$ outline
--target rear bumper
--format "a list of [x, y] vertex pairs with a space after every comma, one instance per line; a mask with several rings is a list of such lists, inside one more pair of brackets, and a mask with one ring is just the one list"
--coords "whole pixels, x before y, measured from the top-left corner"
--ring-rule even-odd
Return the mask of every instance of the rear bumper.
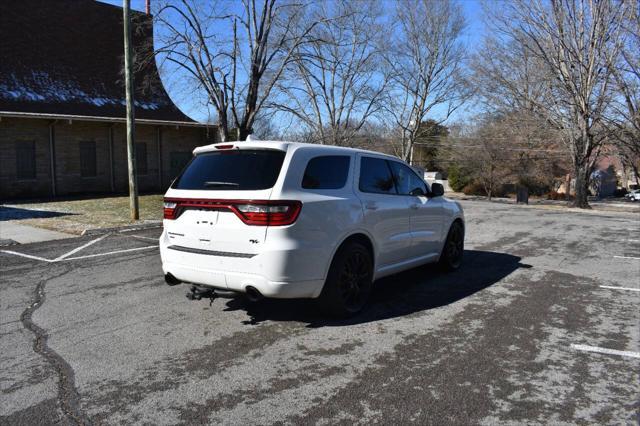
[[251, 286], [258, 290], [263, 296], [273, 298], [315, 298], [319, 296], [324, 282], [320, 280], [312, 280], [293, 282], [285, 282], [271, 281], [262, 276], [255, 274], [222, 271], [211, 269], [202, 269], [171, 262], [163, 262], [163, 270], [165, 274], [169, 273], [183, 282], [240, 292], [246, 292], [246, 288]]
[[[161, 238], [160, 249], [164, 274], [170, 274], [182, 282], [246, 293], [247, 286], [255, 288], [265, 297], [276, 298], [315, 298], [319, 296], [324, 284], [324, 278], [319, 278], [317, 273], [310, 273], [319, 266], [317, 260], [304, 254], [301, 250], [286, 250], [270, 251], [252, 256], [235, 256], [231, 253], [220, 252], [210, 253], [169, 249], [169, 245]], [[312, 262], [306, 269], [305, 262]]]

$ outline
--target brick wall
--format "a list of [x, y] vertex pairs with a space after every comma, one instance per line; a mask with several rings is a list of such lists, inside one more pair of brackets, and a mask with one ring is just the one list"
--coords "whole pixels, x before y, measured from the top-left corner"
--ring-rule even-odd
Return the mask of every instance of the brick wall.
[[[58, 196], [109, 192], [128, 193], [127, 160], [125, 125], [99, 122], [59, 121], [54, 124], [56, 169], [56, 190]], [[5, 118], [0, 121], [0, 199], [52, 197], [49, 148], [49, 120]], [[174, 177], [176, 164], [187, 160], [196, 146], [213, 143], [216, 132], [212, 129], [188, 127], [136, 125], [136, 143], [146, 145], [146, 173], [140, 173], [138, 177], [139, 192], [164, 192]], [[16, 143], [21, 141], [34, 141], [36, 149], [36, 179], [21, 180], [16, 177]], [[80, 157], [80, 142], [94, 142], [96, 149], [96, 176], [88, 177], [81, 176]], [[111, 151], [113, 155], [113, 179], [111, 168]], [[114, 145], [110, 149], [110, 139]]]

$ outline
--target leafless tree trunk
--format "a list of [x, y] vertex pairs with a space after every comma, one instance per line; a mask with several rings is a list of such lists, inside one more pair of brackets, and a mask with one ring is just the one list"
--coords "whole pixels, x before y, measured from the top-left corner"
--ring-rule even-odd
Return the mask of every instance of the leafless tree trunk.
[[562, 132], [563, 139], [571, 155], [576, 183], [576, 199], [574, 205], [581, 208], [588, 208], [588, 188], [590, 176], [602, 145], [608, 135], [605, 129], [605, 118], [612, 96], [613, 69], [622, 45], [623, 17], [630, 13], [632, 1], [593, 0], [514, 0], [500, 5], [504, 12], [497, 16], [500, 29], [514, 44], [525, 49], [545, 66], [551, 77], [546, 83], [547, 92], [543, 102], [537, 101], [536, 108], [551, 123]]
[[279, 98], [271, 100], [271, 107], [296, 118], [317, 143], [336, 145], [354, 145], [354, 139], [368, 119], [380, 109], [380, 99], [386, 85], [386, 79], [379, 69], [380, 60], [379, 49], [384, 28], [379, 21], [381, 10], [380, 3], [373, 1], [330, 0], [317, 3], [317, 9], [308, 14], [307, 21], [321, 22], [309, 33], [310, 40], [297, 46], [285, 74], [286, 78], [279, 80]]
[[[384, 60], [390, 71], [390, 88], [386, 106], [386, 114], [394, 127], [398, 129], [401, 156], [406, 162], [411, 159], [414, 144], [419, 135], [420, 126], [428, 118], [439, 118], [438, 123], [442, 123], [466, 100], [467, 94], [462, 83], [464, 53], [461, 38], [465, 23], [463, 15], [459, 5], [452, 0], [420, 0], [416, 1], [397, 1], [394, 18], [398, 28], [388, 30], [390, 47]], [[442, 107], [441, 117], [430, 116], [435, 107]]]
[[193, 0], [170, 0], [156, 12], [156, 19], [160, 26], [160, 46], [155, 53], [162, 63], [171, 65], [169, 72], [176, 70], [189, 79], [196, 89], [205, 93], [208, 103], [215, 109], [221, 141], [228, 139], [230, 126], [236, 129], [238, 140], [244, 140], [251, 132], [257, 115], [269, 97], [276, 83], [291, 60], [293, 53], [306, 38], [308, 34], [318, 22], [309, 22], [307, 26], [302, 26], [299, 22], [304, 13], [305, 4], [283, 0], [243, 0], [241, 12], [237, 12], [234, 3], [220, 0], [208, 2]]

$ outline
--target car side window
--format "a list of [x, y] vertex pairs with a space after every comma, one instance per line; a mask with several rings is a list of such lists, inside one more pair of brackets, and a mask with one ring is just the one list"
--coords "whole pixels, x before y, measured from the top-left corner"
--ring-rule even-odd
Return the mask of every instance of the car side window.
[[342, 155], [338, 156], [319, 156], [311, 159], [307, 164], [302, 181], [302, 188], [307, 189], [339, 189], [345, 186], [349, 170], [350, 162], [350, 157]]
[[396, 194], [396, 190], [391, 172], [386, 160], [372, 157], [361, 157], [360, 167], [359, 188], [362, 192], [386, 194]]
[[428, 190], [425, 182], [407, 165], [394, 161], [389, 161], [398, 193], [401, 195], [427, 195], [429, 191]]

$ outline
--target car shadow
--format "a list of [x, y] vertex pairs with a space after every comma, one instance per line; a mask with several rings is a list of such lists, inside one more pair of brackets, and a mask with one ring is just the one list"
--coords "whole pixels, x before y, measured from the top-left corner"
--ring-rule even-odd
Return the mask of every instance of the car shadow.
[[74, 215], [74, 213], [70, 213], [64, 212], [29, 209], [20, 208], [4, 206], [0, 206], [0, 221], [17, 220], [29, 219], [38, 218], [47, 218], [63, 216]]
[[375, 284], [368, 306], [357, 316], [343, 320], [328, 319], [316, 307], [315, 300], [305, 299], [297, 300], [275, 299], [265, 299], [258, 302], [250, 302], [244, 298], [229, 299], [224, 310], [245, 310], [249, 318], [242, 323], [253, 325], [266, 321], [289, 321], [306, 323], [308, 327], [314, 328], [326, 326], [346, 326], [405, 316], [415, 313], [448, 305], [465, 298], [498, 282], [520, 268], [532, 268], [520, 262], [521, 258], [509, 254], [486, 251], [466, 250], [463, 264], [459, 270], [449, 273], [441, 272], [436, 265], [427, 265], [378, 280]]

